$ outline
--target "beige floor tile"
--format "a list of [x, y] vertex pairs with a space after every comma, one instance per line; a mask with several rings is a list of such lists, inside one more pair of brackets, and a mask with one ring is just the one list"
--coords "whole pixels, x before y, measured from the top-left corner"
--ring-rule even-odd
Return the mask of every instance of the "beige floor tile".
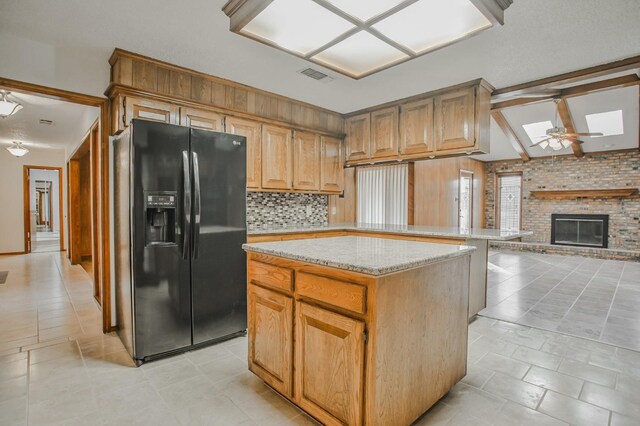
[[414, 426], [441, 426], [445, 425], [457, 414], [457, 410], [453, 407], [445, 404], [441, 402], [438, 402], [419, 418], [414, 424]]
[[34, 364], [64, 357], [70, 357], [74, 356], [79, 358], [81, 357], [79, 349], [75, 341], [70, 341], [66, 340], [53, 345], [30, 350], [29, 363]]
[[594, 366], [569, 359], [564, 359], [559, 367], [558, 372], [564, 373], [588, 381], [610, 387], [614, 387], [616, 378], [616, 373], [610, 370]]
[[574, 425], [589, 426], [604, 426], [608, 425], [610, 412], [608, 410], [580, 401], [571, 398], [549, 390], [545, 395], [538, 409], [541, 412], [562, 420]]
[[188, 352], [184, 355], [196, 365], [201, 365], [222, 358], [228, 357], [232, 355], [230, 351], [223, 345], [218, 344]]
[[233, 356], [221, 358], [198, 366], [198, 369], [211, 380], [214, 382], [228, 379], [232, 377], [240, 374], [247, 370], [247, 363], [240, 360]]
[[592, 404], [627, 416], [636, 418], [640, 425], [640, 394], [631, 395], [606, 387], [592, 383], [586, 382], [580, 396], [581, 400]]
[[176, 411], [180, 409], [208, 401], [222, 394], [211, 381], [202, 375], [198, 375], [186, 380], [160, 388], [157, 392], [162, 398], [165, 404], [171, 409]]
[[158, 389], [172, 385], [200, 375], [200, 371], [186, 358], [183, 358], [177, 361], [149, 370], [145, 370], [145, 374], [149, 381]]
[[512, 358], [541, 367], [552, 370], [557, 370], [560, 364], [562, 359], [560, 356], [554, 355], [522, 346], [516, 349], [512, 356]]
[[26, 396], [27, 394], [27, 377], [28, 376], [24, 375], [13, 378], [0, 381], [0, 403], [8, 400]]
[[571, 397], [577, 399], [579, 396], [583, 386], [584, 382], [583, 380], [575, 377], [549, 370], [540, 367], [534, 366], [529, 371], [523, 380], [527, 382]]
[[198, 425], [225, 426], [231, 426], [238, 425], [250, 419], [243, 411], [226, 396], [215, 396], [205, 401], [200, 401], [194, 405], [185, 406], [176, 409], [175, 413], [178, 420], [184, 426]]
[[487, 416], [494, 412], [498, 411], [506, 401], [505, 399], [465, 384], [459, 383], [452, 388], [450, 392], [443, 397], [441, 401], [457, 410], [462, 410], [474, 413], [480, 417]]
[[611, 421], [610, 422], [610, 426], [638, 426], [639, 422], [638, 418], [634, 418], [626, 416], [616, 413], [612, 413]]
[[477, 366], [497, 372], [500, 372], [511, 376], [520, 379], [524, 376], [531, 366], [530, 364], [492, 353], [488, 353], [476, 363]]
[[4, 363], [0, 367], [0, 381], [7, 380], [22, 376], [26, 376], [28, 369], [28, 364], [27, 359], [19, 359]]
[[0, 425], [16, 426], [27, 425], [27, 396], [21, 396], [23, 397], [14, 398], [0, 403]]
[[251, 398], [237, 403], [237, 404], [246, 415], [252, 419], [260, 423], [267, 422], [284, 422], [298, 416], [302, 412], [290, 403], [284, 398], [270, 390], [259, 394], [253, 394]]
[[75, 418], [96, 410], [97, 408], [97, 399], [95, 393], [92, 389], [85, 389], [79, 391], [59, 393], [48, 399], [44, 399], [29, 405], [29, 421], [38, 424], [49, 424], [63, 421]]
[[493, 394], [517, 403], [532, 409], [536, 409], [546, 390], [544, 388], [530, 384], [501, 373], [497, 373], [484, 385], [483, 390]]
[[567, 423], [547, 415], [534, 410], [512, 402], [507, 402], [498, 413], [491, 416], [488, 421], [494, 426], [534, 425], [537, 426], [567, 426]]

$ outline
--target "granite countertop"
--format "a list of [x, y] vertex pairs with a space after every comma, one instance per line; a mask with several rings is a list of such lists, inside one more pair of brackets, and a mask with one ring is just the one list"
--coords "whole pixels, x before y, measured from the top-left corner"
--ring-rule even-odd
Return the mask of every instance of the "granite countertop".
[[318, 225], [302, 226], [298, 225], [290, 226], [269, 226], [250, 228], [247, 231], [248, 235], [263, 235], [308, 232], [349, 231], [366, 231], [404, 235], [460, 238], [471, 239], [481, 239], [506, 241], [533, 234], [529, 231], [510, 231], [495, 229], [484, 229], [480, 228], [462, 229], [455, 227], [413, 226], [370, 224], [336, 224], [332, 225]]
[[469, 254], [476, 248], [462, 245], [440, 244], [359, 236], [345, 236], [316, 239], [296, 240], [243, 244], [245, 251], [254, 252], [337, 268], [372, 275], [382, 275], [413, 268]]

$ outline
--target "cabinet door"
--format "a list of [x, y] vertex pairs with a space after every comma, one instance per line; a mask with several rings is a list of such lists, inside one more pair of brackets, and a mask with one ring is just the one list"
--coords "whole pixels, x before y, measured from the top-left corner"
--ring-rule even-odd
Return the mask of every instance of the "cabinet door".
[[461, 150], [474, 147], [475, 143], [475, 88], [468, 88], [459, 90], [444, 94], [435, 98], [435, 131], [436, 135], [435, 139], [437, 151]]
[[225, 132], [233, 134], [247, 137], [246, 158], [246, 179], [248, 188], [261, 188], [261, 124], [259, 123], [232, 117], [227, 117], [225, 123]]
[[223, 123], [224, 117], [217, 113], [207, 110], [184, 107], [180, 107], [180, 125], [195, 128], [220, 132], [224, 132]]
[[296, 131], [294, 135], [293, 150], [293, 188], [300, 190], [319, 190], [320, 186], [320, 138], [317, 134]]
[[173, 124], [179, 124], [179, 107], [173, 104], [131, 96], [124, 96], [124, 112], [123, 116], [124, 123], [124, 127], [127, 127], [133, 118], [142, 119]]
[[434, 148], [433, 133], [434, 124], [433, 105], [433, 98], [422, 100], [405, 104], [401, 106], [400, 117], [400, 153], [404, 155], [419, 154], [432, 152]]
[[296, 303], [296, 314], [295, 382], [295, 399], [299, 406], [326, 425], [362, 425], [362, 419], [364, 350], [364, 323], [351, 318], [303, 303]]
[[371, 130], [370, 113], [363, 114], [346, 119], [346, 139], [347, 161], [352, 161], [368, 159], [370, 155], [370, 132]]
[[391, 107], [371, 113], [371, 158], [383, 158], [398, 156], [398, 107]]
[[292, 397], [292, 376], [293, 366], [292, 362], [293, 344], [293, 298], [253, 285], [248, 285], [248, 335], [249, 369], [277, 391]]
[[320, 191], [341, 192], [343, 189], [344, 173], [342, 151], [342, 141], [339, 139], [325, 136], [321, 136], [320, 160], [321, 176]]
[[292, 189], [292, 153], [291, 130], [284, 128], [268, 125], [262, 125], [262, 188], [269, 189]]

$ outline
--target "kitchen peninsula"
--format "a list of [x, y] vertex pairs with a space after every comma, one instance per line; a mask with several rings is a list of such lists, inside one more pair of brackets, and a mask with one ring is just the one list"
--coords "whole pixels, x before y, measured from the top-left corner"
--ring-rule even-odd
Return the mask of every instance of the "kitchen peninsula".
[[361, 236], [340, 236], [317, 239], [306, 239], [245, 244], [244, 248], [248, 253], [248, 302], [249, 368], [274, 389], [326, 425], [409, 425], [436, 402], [466, 374], [469, 273], [473, 247]]
[[488, 254], [489, 241], [493, 240], [502, 241], [517, 240], [532, 233], [525, 231], [510, 231], [495, 229], [462, 229], [455, 227], [416, 226], [383, 225], [379, 224], [334, 224], [326, 226], [269, 226], [248, 228], [248, 242], [264, 242], [353, 235], [367, 236], [380, 238], [472, 246], [476, 248], [471, 257], [471, 264], [469, 298], [469, 319], [486, 307], [486, 301]]

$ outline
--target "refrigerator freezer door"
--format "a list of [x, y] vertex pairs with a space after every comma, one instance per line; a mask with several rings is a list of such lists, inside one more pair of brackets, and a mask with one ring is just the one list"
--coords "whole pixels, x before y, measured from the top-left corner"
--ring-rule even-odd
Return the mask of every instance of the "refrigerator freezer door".
[[[132, 125], [133, 190], [131, 204], [133, 208], [133, 242], [134, 312], [136, 359], [142, 359], [191, 345], [190, 266], [188, 242], [183, 231], [185, 224], [185, 196], [183, 151], [189, 151], [189, 129], [179, 126], [135, 120]], [[145, 192], [174, 191], [176, 195], [175, 244], [151, 245], [145, 244]], [[183, 259], [181, 252], [186, 242], [187, 248], [187, 259]]]
[[199, 189], [199, 193], [194, 195], [195, 204], [200, 206], [199, 225], [193, 227], [199, 229], [199, 236], [195, 237], [191, 268], [192, 277], [193, 321], [193, 343], [197, 344], [224, 337], [245, 330], [247, 326], [246, 311], [246, 257], [241, 245], [246, 242], [246, 141], [245, 137], [191, 129], [191, 150], [197, 157], [197, 171], [194, 170], [194, 190]]

